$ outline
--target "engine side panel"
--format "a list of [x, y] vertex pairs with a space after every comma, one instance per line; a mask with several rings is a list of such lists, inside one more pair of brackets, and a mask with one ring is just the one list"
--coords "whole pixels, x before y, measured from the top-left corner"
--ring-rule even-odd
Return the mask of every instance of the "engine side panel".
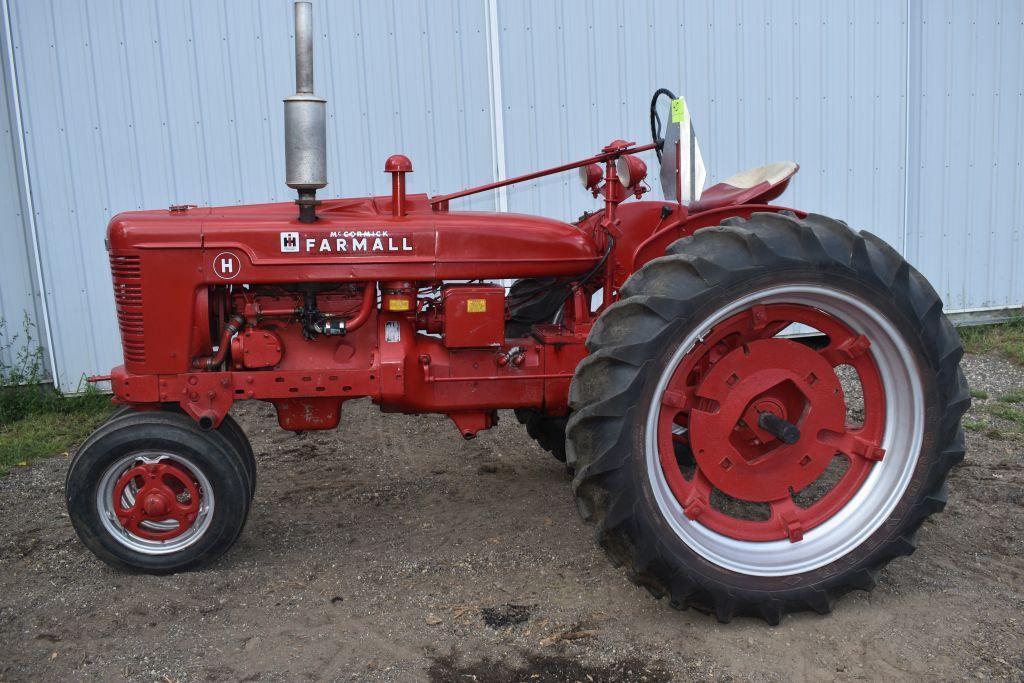
[[558, 276], [586, 272], [600, 257], [590, 235], [575, 226], [546, 218], [486, 213], [432, 212], [424, 195], [410, 196], [410, 212], [401, 218], [390, 215], [390, 198], [326, 201], [315, 224], [299, 224], [295, 206], [287, 203], [179, 211], [144, 211], [119, 214], [109, 223], [107, 235], [126, 365], [131, 372], [170, 373], [186, 372], [195, 353], [193, 340], [208, 337], [208, 321], [196, 320], [196, 300], [206, 289], [222, 285], [297, 284], [304, 283], [409, 280], [426, 281]]
[[[342, 219], [325, 217], [310, 225], [264, 218], [223, 218], [203, 222], [204, 247], [211, 270], [208, 275], [255, 283], [311, 281], [410, 280], [436, 280], [570, 275], [586, 271], [600, 258], [591, 239], [576, 227], [556, 221], [519, 216], [499, 217], [489, 214], [455, 214], [434, 213], [385, 218], [360, 216]], [[244, 273], [222, 272], [214, 259], [223, 251], [235, 255]]]

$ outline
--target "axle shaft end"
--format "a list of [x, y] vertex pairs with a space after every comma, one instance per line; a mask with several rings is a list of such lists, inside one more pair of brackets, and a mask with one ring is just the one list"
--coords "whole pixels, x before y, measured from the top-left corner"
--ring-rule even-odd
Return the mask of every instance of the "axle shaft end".
[[797, 443], [801, 435], [797, 426], [785, 420], [769, 411], [764, 411], [759, 414], [758, 421], [758, 426], [762, 429], [770, 433], [784, 443], [791, 445]]

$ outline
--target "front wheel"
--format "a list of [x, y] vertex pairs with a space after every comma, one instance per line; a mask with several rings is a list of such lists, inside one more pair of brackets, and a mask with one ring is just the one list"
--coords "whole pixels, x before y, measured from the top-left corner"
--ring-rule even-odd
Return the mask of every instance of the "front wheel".
[[69, 516], [80, 539], [98, 557], [114, 567], [157, 573], [173, 572], [215, 561], [234, 544], [244, 526], [250, 504], [250, 483], [241, 454], [216, 430], [201, 431], [188, 416], [164, 411], [150, 411], [124, 415], [101, 426], [79, 448], [70, 465], [66, 483], [66, 499]]
[[[235, 450], [245, 470], [248, 486], [250, 500], [254, 497], [256, 489], [257, 469], [254, 453], [251, 445], [243, 429], [231, 415], [227, 414], [216, 429]], [[125, 416], [133, 415], [139, 412], [148, 412], [156, 414], [155, 411], [137, 411], [127, 405], [121, 405], [107, 419], [108, 424]], [[178, 404], [167, 403], [162, 406], [161, 411], [184, 415], [185, 413]]]
[[820, 216], [757, 214], [680, 240], [626, 282], [622, 300], [604, 312], [587, 343], [592, 353], [579, 367], [569, 395], [573, 414], [568, 427], [568, 460], [578, 468], [574, 488], [581, 511], [599, 525], [599, 540], [615, 561], [627, 564], [632, 579], [678, 607], [693, 606], [726, 621], [735, 615], [756, 615], [776, 624], [786, 612], [809, 609], [827, 613], [835, 598], [854, 588], [870, 589], [887, 561], [913, 552], [920, 523], [946, 504], [945, 480], [950, 468], [964, 456], [959, 420], [970, 399], [959, 365], [962, 350], [956, 332], [942, 314], [940, 299], [919, 273], [879, 239]]

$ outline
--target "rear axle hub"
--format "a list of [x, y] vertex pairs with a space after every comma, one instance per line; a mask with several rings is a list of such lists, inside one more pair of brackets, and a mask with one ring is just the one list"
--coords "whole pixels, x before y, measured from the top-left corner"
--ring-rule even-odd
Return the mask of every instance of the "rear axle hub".
[[[815, 307], [786, 303], [754, 306], [717, 323], [683, 358], [674, 371], [660, 400], [659, 458], [668, 486], [688, 519], [730, 538], [747, 541], [802, 540], [805, 533], [832, 517], [850, 501], [885, 452], [880, 443], [885, 423], [884, 389], [867, 339], [833, 316]], [[839, 365], [850, 365], [861, 385], [865, 413], [864, 422], [847, 424], [847, 402], [837, 370]], [[827, 343], [821, 349], [776, 335], [795, 323], [821, 331]], [[838, 454], [846, 460], [845, 471], [827, 475]], [[817, 491], [804, 499], [799, 505], [797, 494], [810, 489]], [[716, 492], [732, 499], [725, 507]]]
[[[785, 497], [790, 490], [800, 490], [815, 480], [829, 465], [835, 448], [816, 439], [821, 430], [842, 431], [845, 413], [845, 404], [840, 383], [831, 367], [821, 355], [801, 344], [787, 339], [768, 339], [755, 341], [735, 349], [718, 362], [697, 389], [698, 405], [691, 413], [691, 440], [695, 458], [712, 484], [727, 495], [748, 501], [765, 502]], [[752, 422], [748, 416], [765, 403], [783, 406], [798, 426], [767, 408]], [[789, 444], [777, 434], [796, 431], [806, 436]], [[758, 431], [770, 437], [767, 441], [757, 436]]]

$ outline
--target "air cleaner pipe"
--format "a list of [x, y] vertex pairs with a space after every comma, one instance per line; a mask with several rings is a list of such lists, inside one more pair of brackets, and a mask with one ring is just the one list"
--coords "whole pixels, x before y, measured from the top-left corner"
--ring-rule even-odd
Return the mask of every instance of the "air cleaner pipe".
[[316, 191], [326, 186], [326, 100], [314, 95], [312, 6], [310, 2], [294, 2], [295, 32], [296, 93], [284, 99], [286, 178], [287, 185], [298, 192], [299, 220], [304, 223], [313, 223], [316, 219]]
[[388, 158], [385, 163], [385, 172], [392, 174], [392, 214], [397, 217], [404, 216], [406, 212], [405, 204], [406, 200], [405, 174], [413, 171], [412, 164], [408, 157], [397, 153]]
[[221, 365], [224, 361], [230, 346], [230, 341], [233, 336], [244, 328], [246, 323], [245, 318], [238, 314], [234, 314], [226, 324], [221, 334], [218, 344], [218, 350], [213, 356], [199, 357], [195, 358], [192, 364], [195, 369], [213, 370]]
[[350, 333], [365, 324], [376, 305], [377, 282], [366, 282], [364, 288], [361, 308], [354, 318], [345, 322], [346, 333]]

